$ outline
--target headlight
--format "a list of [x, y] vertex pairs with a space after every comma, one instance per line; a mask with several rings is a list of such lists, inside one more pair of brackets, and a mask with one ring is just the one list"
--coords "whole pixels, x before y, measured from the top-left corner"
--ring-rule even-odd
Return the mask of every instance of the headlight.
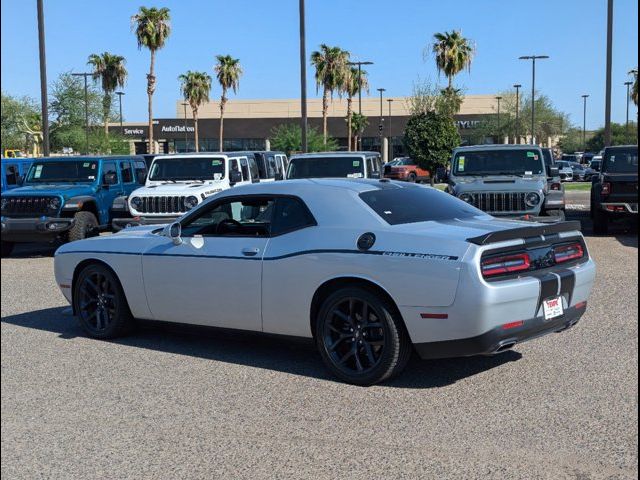
[[134, 209], [138, 211], [142, 206], [143, 202], [141, 198], [139, 197], [133, 197], [131, 200], [131, 205], [133, 208]]
[[198, 201], [197, 197], [193, 196], [187, 196], [184, 201], [184, 205], [187, 210], [189, 210], [193, 208], [198, 205]]
[[473, 204], [474, 200], [474, 195], [469, 193], [463, 193], [459, 195], [459, 198], [465, 202], [471, 204]]
[[534, 207], [538, 205], [539, 204], [541, 199], [539, 194], [535, 192], [531, 192], [526, 195], [525, 200], [526, 205], [530, 207]]
[[61, 205], [61, 201], [58, 197], [54, 197], [49, 200], [48, 206], [49, 210], [53, 211], [57, 211], [60, 207]]

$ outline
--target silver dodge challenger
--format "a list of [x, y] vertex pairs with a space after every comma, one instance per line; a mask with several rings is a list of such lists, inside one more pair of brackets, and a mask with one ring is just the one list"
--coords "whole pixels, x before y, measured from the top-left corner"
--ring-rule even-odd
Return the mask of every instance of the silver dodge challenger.
[[595, 265], [589, 254], [578, 222], [564, 222], [550, 225], [497, 219], [452, 196], [429, 187], [386, 180], [306, 179], [238, 187], [216, 194], [171, 225], [128, 228], [115, 235], [92, 238], [63, 245], [55, 253], [55, 279], [87, 334], [101, 340], [125, 334], [134, 326], [134, 319], [191, 324], [313, 338], [327, 368], [340, 379], [357, 385], [372, 385], [401, 373], [414, 349], [423, 359], [498, 354], [526, 340], [573, 327], [584, 314], [595, 277]]

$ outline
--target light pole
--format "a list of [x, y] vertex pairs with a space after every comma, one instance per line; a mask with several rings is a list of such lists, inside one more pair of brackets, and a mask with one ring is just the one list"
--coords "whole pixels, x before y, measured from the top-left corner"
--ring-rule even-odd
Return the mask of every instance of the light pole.
[[387, 99], [389, 112], [388, 113], [388, 124], [389, 146], [389, 152], [388, 161], [392, 160], [394, 151], [393, 150], [393, 139], [391, 129], [391, 109], [392, 103], [394, 100], [390, 98], [391, 99]]
[[516, 90], [516, 106], [515, 117], [516, 115], [515, 122], [515, 142], [516, 144], [520, 144], [519, 132], [519, 89], [523, 86], [520, 84], [514, 84], [513, 86]]
[[587, 99], [589, 96], [588, 94], [584, 94], [582, 95], [583, 101], [583, 152], [586, 152], [586, 117]]
[[500, 135], [500, 125], [501, 127], [500, 120], [500, 103], [503, 97], [501, 96], [496, 96], [495, 98], [497, 101], [497, 127], [498, 135]]
[[383, 147], [382, 141], [383, 137], [383, 92], [387, 90], [384, 88], [379, 88], [376, 90], [380, 92], [380, 113], [379, 130], [380, 152], [381, 154], [383, 151], [382, 149]]
[[126, 93], [119, 91], [114, 92], [118, 95], [119, 101], [119, 121], [120, 125], [121, 135], [124, 135], [123, 123], [122, 102], [122, 96]]
[[306, 44], [305, 21], [305, 0], [299, 0], [299, 25], [300, 71], [301, 93], [301, 147], [304, 154], [308, 151], [307, 134], [308, 125], [307, 114], [306, 61]]
[[[362, 69], [362, 65], [371, 65], [374, 63], [370, 61], [358, 61], [356, 62], [348, 62], [348, 65], [355, 66], [359, 67], [358, 68], [358, 81], [361, 82]], [[362, 97], [361, 88], [359, 88], [358, 91], [358, 101], [359, 105], [358, 110], [359, 115], [362, 115], [361, 101]]]
[[550, 57], [546, 55], [531, 55], [529, 56], [522, 56], [518, 58], [521, 60], [532, 60], [532, 79], [531, 108], [531, 144], [535, 144], [535, 86], [536, 60], [541, 59], [547, 59]]
[[46, 64], [45, 34], [44, 25], [44, 15], [43, 0], [37, 0], [37, 7], [38, 30], [39, 48], [40, 85], [41, 91], [41, 111], [42, 121], [43, 143], [43, 156], [49, 156], [50, 152], [49, 130], [48, 115], [48, 104], [47, 87]]
[[187, 126], [187, 110], [188, 102], [182, 102], [183, 109], [184, 115], [184, 136], [185, 148], [185, 152], [189, 151], [188, 147]]
[[85, 118], [85, 154], [89, 154], [89, 124], [88, 101], [88, 78], [94, 75], [91, 73], [73, 73], [70, 75], [80, 77], [80, 76], [84, 77], [84, 84]]
[[629, 110], [630, 90], [630, 86], [634, 83], [630, 81], [628, 81], [623, 84], [627, 87], [626, 90], [626, 113], [625, 130], [625, 134], [628, 138], [629, 136]]
[[606, 78], [605, 101], [605, 119], [604, 142], [605, 146], [611, 146], [611, 100], [612, 78], [612, 54], [613, 20], [613, 0], [608, 0], [607, 5], [607, 26], [606, 61]]

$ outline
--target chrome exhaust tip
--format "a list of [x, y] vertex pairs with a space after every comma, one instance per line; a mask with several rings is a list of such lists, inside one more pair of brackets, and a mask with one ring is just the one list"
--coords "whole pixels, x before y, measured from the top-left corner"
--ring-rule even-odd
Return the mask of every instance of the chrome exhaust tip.
[[494, 351], [493, 354], [497, 354], [505, 352], [510, 350], [515, 346], [517, 342], [515, 341], [504, 341], [506, 342], [501, 342], [498, 346]]

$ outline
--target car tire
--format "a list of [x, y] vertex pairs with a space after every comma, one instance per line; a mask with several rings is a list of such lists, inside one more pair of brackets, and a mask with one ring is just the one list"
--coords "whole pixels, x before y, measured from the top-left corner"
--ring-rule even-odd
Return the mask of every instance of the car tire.
[[14, 247], [14, 243], [12, 242], [5, 241], [1, 241], [1, 255], [4, 259], [4, 257], [8, 257], [12, 252]]
[[132, 329], [134, 321], [121, 285], [116, 275], [110, 269], [103, 265], [95, 263], [87, 266], [79, 273], [74, 284], [73, 299], [74, 310], [84, 331], [91, 337], [101, 339], [109, 339], [118, 337], [127, 333]]
[[552, 210], [548, 210], [547, 212], [547, 216], [554, 217], [558, 217], [560, 221], [566, 221], [566, 211], [563, 209], [556, 209]]
[[412, 352], [412, 344], [397, 308], [386, 299], [366, 288], [350, 287], [333, 292], [322, 304], [316, 320], [315, 331], [316, 344], [326, 366], [336, 377], [345, 382], [362, 386], [369, 386], [386, 380], [400, 373], [406, 365]]
[[407, 181], [411, 183], [415, 183], [417, 180], [417, 176], [416, 174], [412, 172], [407, 177]]
[[595, 205], [594, 204], [593, 217], [593, 223], [594, 233], [601, 235], [605, 235], [608, 233], [609, 219], [607, 214]]
[[98, 229], [98, 221], [93, 213], [85, 211], [81, 211], [74, 214], [74, 224], [68, 233], [68, 239], [70, 242], [80, 240], [94, 236], [95, 236]]

